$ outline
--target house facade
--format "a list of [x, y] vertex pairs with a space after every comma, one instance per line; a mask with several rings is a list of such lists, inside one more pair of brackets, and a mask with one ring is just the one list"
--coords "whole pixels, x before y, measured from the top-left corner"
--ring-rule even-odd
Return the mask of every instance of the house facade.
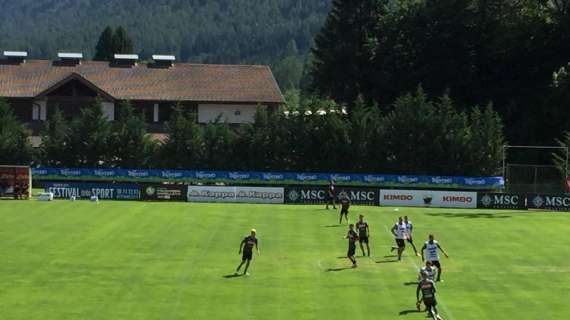
[[174, 106], [181, 105], [196, 113], [198, 122], [203, 123], [213, 121], [218, 117], [230, 124], [253, 123], [254, 115], [258, 107], [274, 109], [284, 103], [284, 99], [269, 67], [252, 65], [218, 65], [179, 63], [174, 63], [172, 56], [153, 56], [154, 62], [139, 63], [137, 55], [115, 55], [115, 61], [108, 62], [83, 60], [81, 54], [60, 54], [60, 60], [55, 61], [41, 60], [28, 60], [26, 52], [5, 52], [4, 59], [0, 59], [0, 96], [9, 102], [18, 118], [32, 130], [34, 135], [38, 135], [45, 122], [49, 120], [55, 109], [60, 109], [69, 120], [78, 114], [82, 107], [91, 104], [97, 99], [102, 102], [103, 111], [110, 122], [115, 120], [119, 113], [118, 109], [121, 101], [129, 101], [133, 106], [144, 112], [149, 132], [155, 134], [164, 133], [166, 123], [170, 118]]

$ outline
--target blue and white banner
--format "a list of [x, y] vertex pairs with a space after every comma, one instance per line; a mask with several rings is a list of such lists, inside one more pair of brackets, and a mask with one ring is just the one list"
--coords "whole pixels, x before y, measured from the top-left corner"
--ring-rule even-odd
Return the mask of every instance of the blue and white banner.
[[203, 171], [181, 170], [166, 170], [118, 169], [36, 168], [32, 170], [33, 179], [44, 180], [63, 179], [68, 180], [145, 181], [160, 182], [164, 181], [179, 182], [216, 182], [221, 181], [226, 182], [252, 184], [306, 184], [320, 185], [327, 184], [332, 180], [341, 185], [366, 186], [403, 187], [469, 189], [501, 189], [505, 186], [503, 177], [472, 177], [450, 176], [426, 176], [363, 174], [317, 173], [269, 172], [233, 171]]
[[66, 199], [73, 197], [77, 199], [89, 199], [93, 196], [97, 196], [99, 199], [106, 200], [140, 200], [140, 186], [133, 184], [120, 184], [98, 183], [71, 183], [48, 183], [44, 184], [44, 191], [53, 193], [55, 198]]

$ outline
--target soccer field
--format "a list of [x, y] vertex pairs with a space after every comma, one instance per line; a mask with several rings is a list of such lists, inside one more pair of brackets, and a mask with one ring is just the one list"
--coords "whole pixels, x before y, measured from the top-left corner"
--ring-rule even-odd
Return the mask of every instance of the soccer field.
[[[388, 231], [399, 215], [407, 214], [415, 225], [414, 238], [419, 248], [429, 232], [433, 232], [451, 258], [442, 260], [444, 282], [438, 284], [439, 310], [444, 319], [567, 319], [570, 314], [567, 298], [570, 288], [570, 213], [443, 209], [400, 209], [372, 207], [352, 207], [349, 217], [353, 222], [361, 212], [370, 225], [372, 258], [363, 257], [357, 246], [358, 268], [352, 270], [345, 256], [347, 248], [346, 225], [338, 226], [338, 212], [318, 206], [191, 204], [174, 203], [54, 201], [49, 203], [33, 201], [0, 201], [0, 311], [2, 319], [50, 320], [79, 319], [425, 319], [425, 313], [415, 312], [415, 281], [421, 261], [408, 247], [402, 262], [395, 262], [389, 250], [394, 241]], [[261, 255], [252, 262], [249, 277], [231, 277], [240, 260], [239, 243], [252, 227], [257, 228]]]

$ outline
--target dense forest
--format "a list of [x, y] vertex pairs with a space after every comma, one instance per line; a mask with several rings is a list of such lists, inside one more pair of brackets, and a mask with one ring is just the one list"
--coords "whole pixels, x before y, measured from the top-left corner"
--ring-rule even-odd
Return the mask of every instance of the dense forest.
[[[93, 58], [97, 39], [106, 26], [124, 26], [133, 41], [135, 52], [145, 59], [156, 53], [174, 54], [182, 61], [213, 63], [242, 63], [271, 64], [276, 70], [276, 76], [284, 87], [296, 86], [299, 81], [305, 57], [311, 46], [315, 34], [319, 31], [330, 8], [330, 0], [116, 0], [0, 0], [0, 50], [28, 50], [33, 58], [54, 58], [59, 50], [80, 51]], [[287, 78], [290, 69], [294, 69], [292, 79]]]
[[[327, 154], [341, 154], [331, 150], [356, 147], [359, 140], [364, 143], [356, 154], [375, 160], [370, 163], [349, 163], [354, 169], [390, 172], [471, 173], [490, 174], [500, 167], [502, 155], [498, 150], [506, 144], [570, 146], [570, 0], [256, 0], [98, 0], [0, 0], [0, 49], [27, 49], [33, 57], [53, 58], [57, 50], [78, 50], [93, 58], [96, 46], [104, 48], [105, 27], [120, 27], [121, 38], [129, 38], [125, 45], [146, 59], [153, 53], [173, 53], [184, 61], [218, 63], [261, 63], [270, 65], [286, 97], [289, 111], [308, 108], [314, 111], [316, 104], [327, 110], [332, 105], [345, 107], [347, 116], [329, 115], [322, 117], [271, 118], [268, 123], [262, 115], [247, 130], [228, 133], [221, 124], [189, 129], [182, 136], [221, 135], [221, 142], [234, 135], [236, 144], [258, 137], [257, 146], [270, 141], [266, 149], [255, 146], [266, 154], [277, 154], [274, 161], [262, 155], [252, 158], [270, 162], [260, 163], [243, 159], [243, 167], [252, 168], [310, 170], [346, 170], [347, 159], [332, 160]], [[332, 143], [329, 152], [318, 155], [272, 139], [287, 139], [306, 131], [307, 139], [316, 138], [316, 146]], [[199, 141], [177, 140], [174, 130], [170, 141], [160, 150], [189, 150], [198, 146], [206, 151], [216, 147], [217, 139]], [[208, 156], [198, 159], [179, 159], [173, 163], [158, 164], [167, 167], [218, 167]], [[545, 153], [536, 157], [525, 154], [515, 160], [524, 163], [552, 164], [552, 154]], [[294, 150], [302, 158], [289, 158], [280, 154], [284, 150]], [[563, 155], [555, 155], [555, 163], [562, 168]], [[463, 152], [472, 152], [486, 157], [475, 159]], [[67, 164], [86, 165], [85, 161], [74, 160]], [[386, 140], [375, 146], [379, 136]], [[158, 165], [151, 159], [146, 165]], [[283, 150], [271, 149], [280, 144]]]

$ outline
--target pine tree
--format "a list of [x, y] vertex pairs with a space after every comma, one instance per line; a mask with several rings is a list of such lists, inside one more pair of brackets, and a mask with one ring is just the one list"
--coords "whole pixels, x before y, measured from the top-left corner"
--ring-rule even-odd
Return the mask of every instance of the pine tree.
[[67, 144], [68, 148], [67, 151], [69, 155], [73, 157], [73, 161], [72, 165], [80, 167], [106, 167], [110, 166], [109, 158], [112, 151], [109, 144], [111, 135], [111, 124], [105, 116], [102, 109], [101, 101], [98, 100], [92, 104], [83, 108], [79, 116], [71, 122], [70, 131]]
[[112, 61], [114, 53], [114, 33], [113, 29], [108, 25], [104, 30], [100, 36], [96, 46], [96, 52], [92, 60], [101, 61]]
[[171, 119], [166, 125], [166, 131], [168, 138], [160, 147], [159, 153], [161, 157], [162, 166], [169, 168], [176, 168], [195, 169], [205, 165], [199, 162], [203, 157], [203, 128], [196, 123], [195, 115], [190, 113], [179, 104], [174, 110]]
[[69, 136], [69, 125], [66, 121], [60, 109], [56, 108], [54, 112], [46, 123], [46, 125], [42, 133], [41, 157], [43, 166], [44, 165], [56, 167], [70, 164], [69, 154], [67, 152], [67, 143]]
[[148, 135], [143, 112], [135, 111], [130, 102], [126, 101], [119, 104], [119, 115], [117, 120], [114, 124], [113, 132], [110, 143], [113, 153], [112, 161], [116, 167], [125, 168], [139, 168], [148, 167], [150, 159], [156, 148], [155, 144]]
[[352, 104], [359, 94], [364, 94], [367, 99], [373, 85], [370, 72], [370, 62], [373, 58], [376, 45], [375, 32], [378, 22], [383, 10], [384, 0], [333, 0], [332, 8], [322, 29], [315, 39], [315, 45], [312, 50], [313, 58], [311, 67], [312, 87], [315, 92], [334, 99], [338, 102]]
[[120, 25], [115, 31], [112, 40], [113, 47], [114, 53], [123, 54], [130, 54], [134, 52], [132, 40], [128, 36], [126, 30]]
[[28, 165], [32, 162], [33, 150], [29, 140], [29, 132], [18, 120], [14, 114], [9, 104], [4, 100], [0, 98], [0, 164], [13, 165]]

